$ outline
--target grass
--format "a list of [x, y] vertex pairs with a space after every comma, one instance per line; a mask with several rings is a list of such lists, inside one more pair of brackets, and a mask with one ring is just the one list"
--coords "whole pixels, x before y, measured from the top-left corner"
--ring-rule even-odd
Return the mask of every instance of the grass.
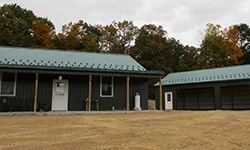
[[102, 149], [100, 150], [119, 149], [127, 150], [134, 149], [142, 150], [173, 149], [249, 149], [250, 145], [250, 111], [172, 111], [161, 113], [147, 113], [125, 114], [74, 116], [12, 116], [0, 117], [1, 122], [0, 127], [0, 149], [75, 149]]

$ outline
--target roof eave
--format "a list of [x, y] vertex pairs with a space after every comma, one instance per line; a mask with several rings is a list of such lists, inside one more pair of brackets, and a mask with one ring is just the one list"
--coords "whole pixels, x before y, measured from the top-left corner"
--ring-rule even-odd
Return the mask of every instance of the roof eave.
[[38, 66], [22, 66], [4, 65], [0, 65], [0, 68], [13, 69], [25, 69], [40, 70], [57, 71], [64, 71], [81, 72], [91, 72], [106, 73], [131, 74], [145, 75], [149, 77], [161, 77], [164, 73], [165, 72], [159, 71], [146, 71], [128, 70], [121, 70], [107, 69], [89, 68], [74, 68], [58, 67], [54, 67]]

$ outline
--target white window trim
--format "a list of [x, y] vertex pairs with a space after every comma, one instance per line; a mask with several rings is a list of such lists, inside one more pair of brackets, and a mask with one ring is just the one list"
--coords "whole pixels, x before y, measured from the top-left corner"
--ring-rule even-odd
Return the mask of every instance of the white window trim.
[[[112, 88], [111, 95], [102, 95], [102, 76], [100, 76], [100, 97], [113, 97], [113, 92], [114, 94], [113, 90], [114, 92], [114, 85], [113, 82], [114, 84], [113, 76], [111, 77], [112, 79]], [[105, 75], [105, 77], [106, 77], [106, 76]]]
[[15, 74], [14, 89], [14, 94], [12, 95], [1, 94], [1, 90], [2, 80], [2, 75], [3, 77], [2, 72], [0, 72], [0, 97], [12, 97], [16, 96], [16, 89], [17, 77], [17, 73], [13, 73]]

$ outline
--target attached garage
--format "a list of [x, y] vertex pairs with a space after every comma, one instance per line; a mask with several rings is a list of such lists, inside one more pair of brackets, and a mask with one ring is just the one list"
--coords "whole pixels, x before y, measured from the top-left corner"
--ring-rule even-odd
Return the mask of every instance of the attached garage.
[[[181, 110], [213, 110], [217, 109], [228, 110], [241, 110], [250, 109], [250, 65], [243, 65], [241, 66], [227, 67], [221, 68], [200, 70], [183, 72], [173, 73], [168, 74], [167, 76], [163, 78], [162, 83], [163, 99], [162, 104], [160, 103], [159, 88], [159, 82], [155, 84], [155, 88], [156, 108], [166, 110], [171, 107], [166, 107], [166, 105], [172, 105], [172, 109]], [[168, 99], [165, 93], [168, 93], [172, 95], [172, 99]]]

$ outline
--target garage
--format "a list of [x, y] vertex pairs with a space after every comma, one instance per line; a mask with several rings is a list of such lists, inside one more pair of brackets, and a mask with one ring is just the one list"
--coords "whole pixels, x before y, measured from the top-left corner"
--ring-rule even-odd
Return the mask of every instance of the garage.
[[195, 89], [188, 89], [178, 90], [178, 96], [177, 110], [200, 110], [215, 109], [214, 89], [215, 88], [203, 88], [199, 89], [197, 88]]
[[238, 86], [229, 86], [221, 87], [221, 92], [220, 96], [221, 96], [222, 109], [234, 109], [239, 110], [250, 109], [250, 94], [249, 85], [242, 85]]
[[[172, 107], [164, 108], [166, 101], [160, 103], [160, 99], [159, 82], [155, 84], [155, 93], [156, 105], [157, 109], [167, 110], [170, 108], [177, 110], [212, 110], [216, 109], [223, 110], [250, 110], [250, 65], [243, 65], [239, 66], [235, 66], [219, 68], [198, 70], [192, 71], [186, 71], [182, 72], [170, 73], [162, 79], [162, 93], [172, 93], [173, 96], [172, 101]], [[163, 98], [166, 95], [162, 95]]]

